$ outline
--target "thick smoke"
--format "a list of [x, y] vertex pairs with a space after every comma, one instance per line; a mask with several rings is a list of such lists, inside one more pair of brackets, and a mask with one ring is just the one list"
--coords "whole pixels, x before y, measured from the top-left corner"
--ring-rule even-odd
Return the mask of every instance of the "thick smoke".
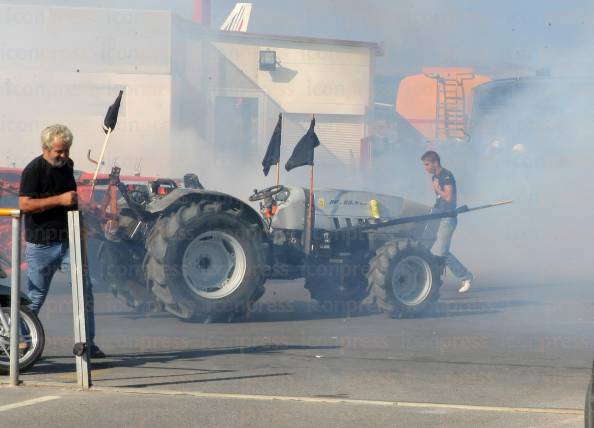
[[[348, 2], [319, 4], [320, 13], [313, 17], [316, 36], [385, 41], [385, 57], [377, 59], [380, 73], [412, 74], [429, 65], [462, 65], [475, 67], [477, 71], [498, 78], [534, 75], [537, 70], [547, 68], [553, 76], [518, 81], [511, 93], [503, 91], [487, 113], [475, 108], [472, 125], [484, 117], [489, 123], [472, 130], [469, 143], [432, 146], [442, 154], [444, 166], [453, 170], [458, 179], [460, 204], [476, 205], [512, 198], [514, 205], [462, 216], [452, 249], [485, 281], [514, 281], [535, 284], [585, 281], [594, 274], [588, 251], [594, 231], [589, 218], [594, 207], [589, 187], [594, 180], [593, 110], [591, 102], [594, 89], [592, 60], [586, 53], [594, 38], [592, 30], [582, 18], [571, 12], [590, 5], [559, 6], [548, 2], [528, 20], [507, 16], [527, 6], [506, 3], [508, 7], [476, 6], [477, 10], [468, 10], [465, 2], [452, 2], [445, 11], [441, 2], [398, 2]], [[396, 138], [398, 145], [377, 159], [371, 169], [354, 174], [337, 165], [319, 171], [317, 186], [377, 190], [390, 194], [396, 194], [430, 204], [433, 198], [429, 177], [422, 170], [419, 156], [431, 146], [421, 141], [403, 141]], [[257, 167], [261, 157], [255, 154], [249, 161], [227, 157], [224, 162], [242, 179], [231, 182], [223, 171], [206, 161], [209, 155], [218, 156], [207, 149], [204, 153], [204, 182], [212, 181], [219, 188], [244, 198], [252, 188], [269, 184]], [[305, 35], [300, 13], [291, 6], [276, 8], [265, 1], [260, 1], [253, 19], [254, 31], [279, 32], [275, 26], [282, 20], [285, 31]], [[303, 171], [296, 175], [285, 176], [283, 182], [306, 186], [308, 176]], [[480, 26], [494, 35], [473, 43], [467, 43]], [[354, 28], [345, 24], [352, 13], [362, 18], [362, 23]], [[333, 21], [325, 18], [331, 8], [335, 12]], [[286, 20], [287, 13], [295, 13], [295, 19]]]
[[[554, 76], [502, 100], [492, 115], [496, 118], [490, 132], [474, 134], [467, 147], [439, 147], [445, 166], [451, 168], [458, 178], [461, 203], [472, 205], [504, 199], [514, 199], [514, 206], [462, 216], [454, 242], [454, 249], [477, 273], [500, 278], [518, 278], [537, 281], [580, 280], [590, 277], [592, 271], [588, 250], [594, 230], [589, 218], [593, 207], [590, 192], [594, 159], [591, 98], [594, 66], [589, 52], [594, 37], [591, 22], [586, 21], [593, 4], [583, 1], [560, 2], [544, 1], [535, 9], [532, 5], [509, 1], [497, 4], [472, 4], [459, 0], [448, 2], [379, 1], [280, 2], [269, 0], [255, 0], [250, 31], [384, 42], [385, 54], [378, 60], [377, 73], [400, 76], [417, 72], [424, 66], [474, 66], [478, 72], [498, 77], [532, 74], [539, 69], [548, 68]], [[429, 203], [433, 198], [429, 179], [421, 168], [419, 157], [428, 146], [401, 143], [392, 153], [377, 162], [371, 171], [353, 173], [339, 164], [319, 170], [316, 181], [318, 186], [377, 190]], [[228, 192], [245, 200], [253, 189], [272, 184], [273, 178], [263, 178], [259, 164], [264, 151], [241, 156], [231, 151], [224, 154], [186, 131], [176, 130], [171, 138], [192, 149], [194, 156], [183, 155], [171, 160], [177, 171], [195, 171], [208, 188]], [[188, 18], [191, 14], [191, 2], [124, 1], [104, 3], [107, 7], [170, 8]], [[214, 2], [213, 25], [217, 26], [231, 9], [235, 1]], [[283, 171], [283, 183], [307, 185], [306, 169], [288, 175]], [[39, 4], [99, 6], [99, 2], [48, 1], [30, 2]]]
[[594, 208], [590, 187], [593, 180], [594, 148], [591, 143], [594, 134], [592, 98], [594, 94], [594, 79], [586, 77], [533, 77], [491, 83], [493, 90], [476, 96], [470, 130], [471, 138], [468, 142], [430, 144], [421, 142], [395, 145], [376, 161], [374, 168], [368, 172], [366, 186], [431, 204], [433, 195], [429, 178], [422, 169], [419, 157], [429, 147], [441, 153], [444, 166], [452, 170], [458, 179], [459, 203], [475, 206], [512, 198], [513, 205], [460, 216], [459, 227], [454, 239], [453, 250], [477, 273], [477, 278], [489, 282], [511, 281], [534, 284], [555, 284], [586, 282], [594, 274], [589, 253], [594, 227], [589, 219]]
[[593, 270], [588, 250], [594, 230], [589, 218], [594, 208], [590, 189], [593, 178], [594, 149], [591, 143], [594, 132], [591, 98], [594, 93], [594, 80], [587, 78], [560, 77], [525, 80], [513, 85], [514, 91], [490, 112], [491, 130], [482, 134], [477, 128], [476, 140], [471, 142], [478, 151], [478, 162], [471, 161], [462, 186], [473, 186], [463, 196], [475, 202], [506, 198], [514, 199], [514, 206], [465, 217], [457, 242], [461, 252], [484, 272], [514, 279], [543, 283], [585, 282], [592, 277]]

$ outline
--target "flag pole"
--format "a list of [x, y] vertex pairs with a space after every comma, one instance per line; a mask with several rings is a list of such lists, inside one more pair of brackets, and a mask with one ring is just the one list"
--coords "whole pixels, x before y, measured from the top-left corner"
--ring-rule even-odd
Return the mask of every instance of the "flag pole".
[[89, 201], [91, 201], [92, 200], [97, 177], [102, 164], [105, 153], [111, 133], [112, 132], [112, 128], [108, 128], [107, 134], [106, 134], [100, 155], [93, 177]]
[[[276, 184], [277, 186], [280, 185], [280, 144], [279, 146], [279, 158], [277, 162], [277, 169]], [[282, 112], [279, 112], [279, 119], [281, 122], [281, 136], [280, 134], [281, 141], [282, 143]]]
[[[304, 242], [305, 248], [305, 254], [309, 255], [311, 248], [311, 244], [313, 232], [313, 207], [314, 199], [313, 201], [314, 183], [314, 166], [312, 161], [312, 165], [310, 167], [310, 180], [309, 193], [308, 216], [307, 227], [306, 234]], [[315, 115], [312, 114], [312, 120], [315, 120]]]
[[310, 185], [309, 194], [308, 217], [308, 226], [307, 233], [305, 241], [306, 246], [305, 251], [306, 256], [310, 253], [313, 230], [313, 203], [314, 181], [314, 168], [313, 164], [310, 168]]

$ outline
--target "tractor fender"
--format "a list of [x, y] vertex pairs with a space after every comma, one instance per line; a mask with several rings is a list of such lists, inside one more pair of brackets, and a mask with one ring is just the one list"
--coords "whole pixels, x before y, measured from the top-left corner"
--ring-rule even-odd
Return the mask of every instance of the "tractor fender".
[[235, 197], [225, 193], [208, 190], [177, 188], [172, 191], [167, 195], [150, 203], [146, 208], [147, 212], [156, 215], [161, 215], [170, 213], [176, 211], [181, 206], [203, 201], [208, 202], [220, 203], [223, 209], [227, 210], [232, 209], [237, 210], [241, 212], [240, 217], [246, 221], [259, 227], [263, 230], [265, 230], [264, 220], [256, 210], [246, 203]]

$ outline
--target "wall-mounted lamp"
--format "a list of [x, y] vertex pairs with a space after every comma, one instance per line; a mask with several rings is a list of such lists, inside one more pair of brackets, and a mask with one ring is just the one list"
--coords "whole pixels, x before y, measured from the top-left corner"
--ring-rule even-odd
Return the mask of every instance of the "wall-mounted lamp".
[[268, 50], [261, 50], [259, 54], [259, 69], [263, 71], [275, 71], [277, 67], [277, 62], [276, 51]]

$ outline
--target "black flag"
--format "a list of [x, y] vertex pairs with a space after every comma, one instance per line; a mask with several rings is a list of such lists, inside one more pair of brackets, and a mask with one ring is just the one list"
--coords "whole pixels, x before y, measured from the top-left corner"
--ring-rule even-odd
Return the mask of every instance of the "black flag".
[[285, 166], [286, 170], [289, 171], [297, 167], [305, 165], [314, 165], [314, 148], [320, 145], [319, 140], [314, 130], [315, 124], [315, 118], [313, 118], [307, 132], [300, 140], [297, 144], [291, 156]]
[[123, 92], [121, 89], [116, 99], [113, 104], [109, 107], [104, 120], [103, 129], [107, 135], [109, 129], [114, 130], [116, 126], [120, 106]]
[[282, 128], [282, 114], [279, 114], [279, 118], [271, 138], [265, 155], [262, 162], [263, 170], [265, 176], [267, 176], [269, 172], [271, 166], [275, 165], [279, 162], [280, 158], [280, 151]]

